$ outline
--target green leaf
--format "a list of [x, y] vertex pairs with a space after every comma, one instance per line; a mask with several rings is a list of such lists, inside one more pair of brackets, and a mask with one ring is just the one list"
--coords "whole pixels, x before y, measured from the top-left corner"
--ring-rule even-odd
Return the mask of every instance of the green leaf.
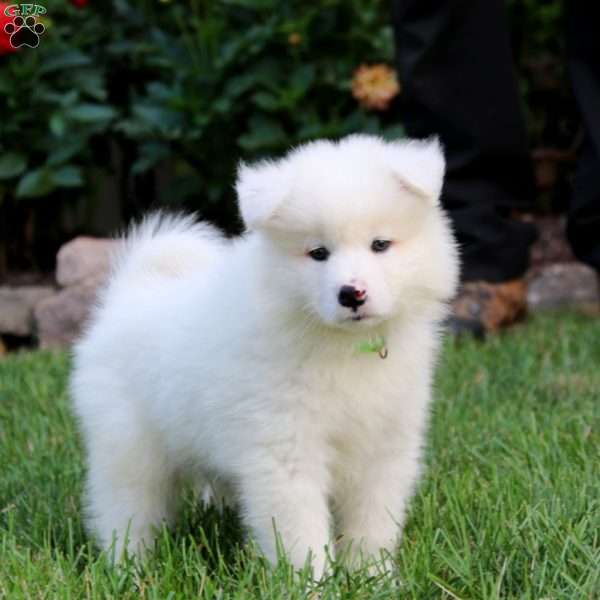
[[47, 103], [54, 104], [66, 108], [71, 107], [79, 101], [79, 91], [74, 89], [67, 91], [69, 92], [61, 91], [57, 91], [45, 88], [36, 93], [36, 100], [41, 100]]
[[291, 77], [290, 82], [295, 98], [303, 97], [313, 83], [315, 79], [315, 67], [312, 65], [303, 65], [294, 71]]
[[171, 100], [175, 94], [174, 90], [172, 86], [168, 86], [163, 83], [156, 81], [152, 81], [147, 86], [147, 90], [149, 97], [158, 99], [165, 102]]
[[139, 119], [124, 119], [119, 121], [115, 127], [116, 130], [123, 133], [128, 137], [135, 139], [138, 139], [150, 136], [153, 130], [144, 122]]
[[76, 137], [72, 134], [61, 140], [59, 147], [49, 152], [46, 162], [47, 166], [52, 167], [63, 164], [82, 151], [85, 147], [87, 140], [86, 138]]
[[58, 54], [49, 58], [45, 59], [40, 69], [41, 74], [59, 71], [63, 71], [66, 69], [88, 65], [92, 63], [92, 59], [78, 50], [73, 49]]
[[73, 74], [73, 86], [78, 89], [86, 95], [97, 101], [102, 102], [106, 100], [108, 94], [105, 88], [105, 84], [103, 76], [98, 72], [91, 69], [82, 69]]
[[65, 165], [51, 173], [51, 177], [54, 184], [59, 187], [77, 187], [83, 185], [84, 181], [81, 172], [81, 168], [71, 165]]
[[214, 111], [219, 114], [224, 114], [229, 113], [232, 109], [232, 104], [230, 100], [226, 97], [220, 97], [214, 102], [213, 107]]
[[382, 134], [383, 138], [389, 141], [392, 141], [404, 138], [406, 137], [406, 132], [403, 126], [398, 124], [399, 125], [392, 125], [384, 128]]
[[256, 86], [257, 80], [255, 72], [247, 73], [230, 78], [227, 83], [224, 90], [224, 94], [232, 99], [236, 99], [249, 90]]
[[272, 9], [273, 5], [272, 0], [222, 0], [223, 5], [229, 5], [233, 7], [240, 7], [250, 9], [256, 11], [263, 10], [267, 11]]
[[138, 40], [128, 40], [122, 39], [110, 43], [106, 46], [106, 50], [111, 54], [119, 56], [122, 55], [128, 55], [136, 51]]
[[59, 94], [60, 103], [61, 107], [70, 108], [79, 100], [79, 94], [78, 90], [71, 90], [67, 92]]
[[62, 137], [66, 130], [66, 123], [63, 114], [59, 113], [54, 113], [50, 118], [49, 127], [51, 131], [54, 135], [58, 137]]
[[263, 91], [253, 94], [252, 99], [255, 104], [260, 108], [268, 112], [272, 112], [278, 110], [282, 105], [279, 99], [273, 94]]
[[139, 149], [140, 155], [138, 159], [132, 166], [132, 173], [137, 174], [143, 173], [156, 165], [157, 163], [166, 158], [171, 154], [170, 149], [168, 145], [155, 142], [149, 142], [141, 145]]
[[96, 123], [109, 121], [117, 116], [117, 112], [113, 107], [98, 104], [88, 103], [82, 103], [69, 110], [69, 117], [76, 121], [84, 123]]
[[25, 171], [27, 162], [26, 157], [21, 154], [13, 152], [0, 155], [0, 179], [9, 179], [19, 175]]
[[136, 104], [132, 108], [133, 115], [151, 127], [166, 134], [175, 132], [181, 125], [181, 116], [178, 112], [171, 110], [159, 105], [149, 104]]
[[16, 197], [37, 197], [46, 195], [56, 187], [49, 171], [45, 168], [39, 168], [25, 174], [20, 180], [16, 189]]
[[8, 94], [14, 90], [14, 82], [11, 78], [7, 76], [9, 74], [0, 74], [0, 93], [4, 94]]
[[238, 138], [238, 143], [244, 150], [251, 151], [270, 148], [281, 145], [286, 142], [286, 135], [282, 127], [277, 121], [261, 116], [257, 116], [250, 119], [250, 131]]

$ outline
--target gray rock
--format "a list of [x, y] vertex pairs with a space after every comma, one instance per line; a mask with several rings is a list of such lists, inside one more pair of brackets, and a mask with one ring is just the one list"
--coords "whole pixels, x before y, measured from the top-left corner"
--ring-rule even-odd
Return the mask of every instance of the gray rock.
[[112, 256], [118, 244], [116, 240], [80, 236], [65, 244], [60, 248], [57, 257], [56, 279], [60, 286], [65, 287], [80, 283], [91, 278], [96, 279], [105, 278], [109, 271]]
[[600, 293], [597, 273], [591, 268], [578, 262], [564, 262], [545, 266], [532, 273], [529, 280], [528, 295], [528, 306], [530, 310], [551, 309], [570, 307], [575, 308], [579, 307], [584, 308], [596, 307], [600, 302]]
[[40, 345], [41, 348], [50, 348], [67, 346], [74, 342], [82, 331], [89, 317], [97, 297], [99, 289], [105, 281], [105, 277], [89, 278], [81, 283], [69, 286], [39, 303], [35, 309], [35, 316]]
[[33, 320], [34, 308], [45, 299], [52, 296], [55, 292], [54, 288], [50, 286], [21, 286], [19, 287], [0, 287], [0, 334], [6, 334], [25, 337], [31, 335], [34, 331], [34, 324]]

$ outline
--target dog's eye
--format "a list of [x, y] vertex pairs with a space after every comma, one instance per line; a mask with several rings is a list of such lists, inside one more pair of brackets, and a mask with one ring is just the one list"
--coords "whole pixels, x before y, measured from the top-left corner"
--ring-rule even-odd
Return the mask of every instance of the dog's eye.
[[310, 257], [316, 261], [326, 261], [330, 254], [329, 250], [325, 247], [318, 247], [309, 251], [308, 254]]
[[371, 246], [372, 251], [378, 253], [384, 252], [390, 248], [391, 242], [390, 240], [375, 239], [372, 243]]

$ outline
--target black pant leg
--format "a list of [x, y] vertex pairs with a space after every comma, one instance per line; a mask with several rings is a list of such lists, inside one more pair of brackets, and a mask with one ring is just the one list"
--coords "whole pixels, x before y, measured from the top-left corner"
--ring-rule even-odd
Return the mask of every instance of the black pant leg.
[[585, 131], [585, 138], [578, 164], [573, 187], [573, 195], [569, 208], [567, 234], [576, 256], [583, 261], [600, 271], [600, 35], [598, 29], [600, 22], [600, 7], [597, 2], [577, 0], [569, 0], [565, 2], [567, 33], [568, 64], [573, 90], [580, 110]]
[[392, 0], [399, 76], [403, 86], [402, 116], [408, 135], [415, 137], [440, 136], [446, 152], [447, 173], [442, 200], [452, 219], [463, 256], [463, 279], [497, 282], [519, 277], [527, 268], [530, 245], [535, 238], [533, 225], [513, 221], [509, 217], [512, 208], [527, 209], [534, 198], [534, 185], [525, 129], [520, 109], [512, 61], [506, 14], [502, 0]]

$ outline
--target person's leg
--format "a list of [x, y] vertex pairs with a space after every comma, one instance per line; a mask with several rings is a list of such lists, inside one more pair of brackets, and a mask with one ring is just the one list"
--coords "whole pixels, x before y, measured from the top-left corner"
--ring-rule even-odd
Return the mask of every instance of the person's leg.
[[533, 225], [513, 221], [509, 217], [511, 210], [528, 208], [533, 198], [534, 188], [525, 130], [520, 110], [512, 61], [505, 11], [502, 0], [394, 0], [393, 11], [399, 76], [403, 86], [403, 122], [409, 135], [415, 137], [439, 135], [445, 148], [447, 163], [447, 174], [442, 200], [452, 219], [462, 252], [464, 281], [504, 282], [522, 276], [528, 265], [529, 248], [535, 237]]
[[600, 5], [580, 0], [565, 1], [567, 33], [568, 63], [573, 90], [582, 115], [582, 120], [585, 131], [585, 139], [579, 160], [574, 183], [573, 197], [569, 207], [567, 234], [576, 256], [582, 261], [590, 265], [600, 272], [600, 37], [597, 30], [600, 17]]

